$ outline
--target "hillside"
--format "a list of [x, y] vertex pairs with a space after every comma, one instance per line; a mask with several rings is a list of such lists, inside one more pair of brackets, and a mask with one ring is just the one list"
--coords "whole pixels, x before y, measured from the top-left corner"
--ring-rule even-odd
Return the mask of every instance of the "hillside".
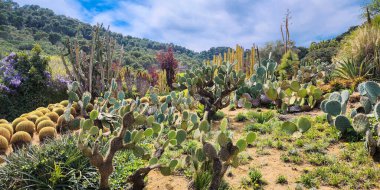
[[[37, 43], [41, 45], [45, 53], [49, 55], [55, 55], [60, 54], [63, 47], [62, 42], [67, 38], [76, 36], [83, 40], [90, 40], [92, 26], [88, 24], [75, 19], [60, 15], [56, 15], [52, 10], [40, 7], [36, 5], [28, 5], [20, 7], [17, 3], [10, 0], [0, 0], [0, 58], [9, 52], [21, 50], [32, 50], [33, 44]], [[155, 55], [157, 51], [162, 50], [169, 46], [172, 46], [178, 59], [182, 64], [186, 65], [200, 62], [202, 60], [197, 53], [184, 47], [172, 44], [156, 42], [151, 40], [138, 38], [130, 36], [123, 36], [122, 34], [111, 32], [111, 35], [116, 39], [118, 43], [124, 45], [126, 54], [124, 59], [126, 64], [136, 67], [143, 67], [147, 68], [150, 64], [155, 63]]]

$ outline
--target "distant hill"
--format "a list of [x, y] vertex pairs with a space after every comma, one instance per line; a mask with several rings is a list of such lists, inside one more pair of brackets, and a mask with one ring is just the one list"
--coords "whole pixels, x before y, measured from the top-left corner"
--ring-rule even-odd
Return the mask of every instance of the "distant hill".
[[[35, 43], [39, 43], [42, 47], [45, 53], [49, 55], [56, 55], [61, 53], [63, 46], [62, 42], [66, 38], [76, 36], [83, 40], [91, 40], [92, 25], [88, 24], [75, 19], [60, 15], [56, 15], [52, 10], [46, 8], [42, 8], [36, 5], [28, 5], [20, 7], [17, 3], [10, 0], [0, 0], [0, 57], [10, 52], [21, 50], [30, 50]], [[146, 68], [150, 65], [156, 63], [155, 56], [156, 52], [160, 50], [166, 49], [169, 45], [173, 47], [177, 58], [184, 65], [188, 65], [201, 62], [202, 60], [198, 53], [181, 46], [153, 41], [148, 39], [143, 39], [117, 33], [111, 32], [112, 37], [120, 44], [123, 45], [126, 51], [125, 64], [132, 65], [135, 67], [142, 67]]]

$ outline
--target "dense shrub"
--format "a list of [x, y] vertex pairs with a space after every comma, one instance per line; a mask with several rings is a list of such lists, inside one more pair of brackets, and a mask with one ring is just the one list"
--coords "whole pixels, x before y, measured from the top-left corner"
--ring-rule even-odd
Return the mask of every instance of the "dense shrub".
[[[343, 39], [341, 47], [333, 61], [336, 62], [338, 70], [340, 68], [346, 70], [352, 70], [359, 74], [355, 76], [361, 76], [360, 73], [364, 73], [360, 70], [363, 70], [361, 63], [364, 63], [366, 67], [374, 68], [369, 73], [364, 75], [363, 77], [368, 79], [372, 79], [380, 76], [380, 28], [375, 26], [366, 24], [356, 29]], [[341, 62], [348, 59], [351, 59], [355, 61], [351, 65], [355, 68], [346, 69], [347, 65]], [[350, 78], [356, 78], [354, 76]]]
[[1, 107], [0, 110], [0, 118], [4, 118], [11, 120], [22, 114], [30, 111], [40, 106], [45, 106], [49, 103], [58, 102], [66, 98], [65, 88], [66, 86], [66, 81], [62, 80], [52, 80], [48, 65], [49, 58], [41, 56], [42, 50], [39, 45], [35, 45], [30, 54], [22, 52], [9, 54], [9, 55], [1, 60], [0, 69], [0, 103]]
[[18, 150], [18, 151], [11, 154], [7, 159], [7, 164], [2, 167], [0, 171], [0, 189], [73, 189], [97, 189], [98, 183], [98, 176], [94, 167], [92, 167], [88, 160], [76, 146], [76, 141], [74, 137], [69, 136], [58, 140], [48, 141], [47, 143], [40, 146], [32, 146]]

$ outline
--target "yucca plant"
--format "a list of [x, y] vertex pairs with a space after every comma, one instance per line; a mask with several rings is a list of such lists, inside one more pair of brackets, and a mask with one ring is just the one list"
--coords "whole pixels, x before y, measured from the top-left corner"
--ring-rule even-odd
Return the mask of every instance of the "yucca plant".
[[335, 71], [334, 74], [335, 77], [343, 79], [352, 80], [360, 77], [365, 78], [370, 78], [372, 75], [372, 70], [374, 69], [374, 65], [372, 64], [371, 59], [366, 58], [361, 60], [353, 58], [346, 58], [337, 62], [337, 66]]

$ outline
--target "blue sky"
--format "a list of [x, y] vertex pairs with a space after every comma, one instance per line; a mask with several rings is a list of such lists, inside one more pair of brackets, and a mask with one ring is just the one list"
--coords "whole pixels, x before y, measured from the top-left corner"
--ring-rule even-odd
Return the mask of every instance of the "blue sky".
[[101, 23], [105, 25], [110, 25], [111, 30], [127, 35], [181, 45], [196, 51], [206, 50], [215, 46], [234, 46], [239, 43], [248, 49], [253, 43], [263, 46], [266, 42], [281, 39], [280, 27], [287, 9], [291, 11], [291, 20], [290, 31], [291, 39], [295, 41], [297, 45], [308, 46], [311, 42], [331, 38], [344, 32], [351, 26], [364, 22], [360, 17], [364, 3], [369, 0], [53, 0], [14, 0], [21, 5], [30, 4], [35, 4], [51, 9], [57, 13], [78, 19], [92, 24]]

